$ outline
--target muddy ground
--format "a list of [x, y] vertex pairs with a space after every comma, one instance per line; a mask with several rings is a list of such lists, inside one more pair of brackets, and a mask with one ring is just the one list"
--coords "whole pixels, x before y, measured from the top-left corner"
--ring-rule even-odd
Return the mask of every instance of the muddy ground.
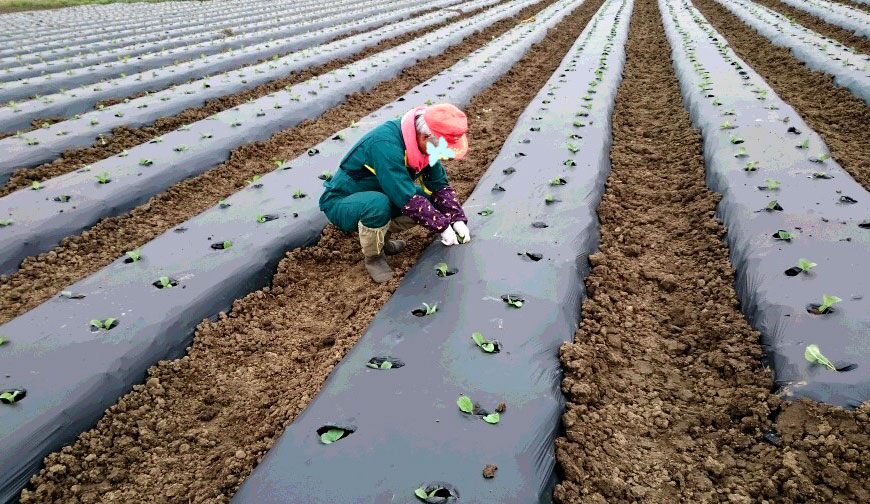
[[870, 402], [860, 413], [804, 402], [784, 404], [772, 393], [771, 373], [760, 368], [759, 334], [751, 329], [740, 312], [722, 224], [712, 217], [720, 197], [706, 189], [700, 138], [683, 107], [656, 0], [637, 0], [627, 51], [627, 63], [614, 114], [612, 170], [599, 212], [602, 236], [600, 252], [590, 257], [593, 269], [586, 282], [589, 297], [582, 306], [583, 318], [574, 343], [563, 345], [560, 356], [565, 373], [562, 389], [568, 401], [563, 420], [567, 433], [556, 441], [558, 459], [566, 478], [555, 490], [556, 501], [562, 504], [644, 502], [654, 503], [863, 502], [870, 500], [870, 417]]
[[[198, 327], [189, 355], [179, 360], [163, 362], [149, 370], [147, 382], [122, 398], [92, 430], [83, 434], [76, 443], [46, 458], [46, 469], [32, 479], [32, 490], [22, 493], [22, 503], [165, 502], [226, 502], [287, 425], [312, 399], [332, 369], [357, 340], [369, 322], [399, 284], [401, 275], [385, 285], [373, 285], [362, 265], [357, 237], [328, 228], [317, 246], [287, 253], [270, 286], [235, 302], [231, 312]], [[498, 152], [520, 114], [556, 68], [602, 1], [588, 0], [537, 44], [512, 70], [469, 104], [471, 151], [462, 163], [447, 163], [450, 181], [464, 200]], [[399, 273], [406, 273], [429, 241], [421, 230], [408, 232], [409, 250], [390, 260]], [[446, 56], [422, 62], [411, 78], [411, 85], [438, 71]], [[360, 116], [376, 101], [374, 95], [348, 111], [338, 126]], [[296, 151], [285, 136], [270, 148], [282, 152]], [[530, 17], [528, 12], [513, 21]], [[489, 33], [477, 45], [489, 39]]]
[[[79, 169], [84, 166], [117, 154], [125, 150], [147, 142], [151, 139], [176, 130], [180, 127], [206, 118], [254, 99], [282, 90], [287, 86], [294, 85], [410, 41], [455, 22], [459, 19], [475, 15], [491, 7], [478, 9], [434, 25], [409, 32], [403, 35], [387, 39], [352, 56], [332, 60], [327, 63], [291, 73], [286, 76], [247, 90], [206, 101], [202, 106], [187, 109], [177, 114], [160, 118], [153, 125], [139, 128], [119, 127], [101, 140], [95, 140], [93, 145], [66, 150], [57, 160], [36, 167], [15, 170], [7, 182], [0, 187], [0, 197], [29, 186], [33, 180], [44, 181]], [[43, 122], [55, 123], [61, 117], [34, 121], [36, 127]], [[124, 100], [120, 99], [101, 102], [105, 107]], [[132, 99], [145, 95], [144, 92], [128, 97]], [[354, 35], [349, 34], [332, 40], [340, 40]], [[428, 10], [418, 15], [423, 15], [433, 10]], [[149, 92], [156, 92], [161, 89], [153, 89]]]
[[554, 0], [545, 0], [520, 11], [516, 16], [505, 19], [449, 48], [440, 55], [422, 60], [416, 65], [403, 71], [397, 78], [383, 82], [369, 92], [351, 95], [345, 102], [313, 120], [305, 121], [295, 128], [282, 131], [267, 141], [249, 144], [235, 150], [228, 161], [199, 176], [182, 181], [138, 207], [123, 215], [105, 219], [80, 235], [67, 237], [51, 251], [24, 260], [18, 272], [0, 277], [0, 324], [36, 306], [69, 285], [102, 268], [128, 251], [136, 248], [175, 226], [213, 206], [220, 200], [243, 188], [247, 179], [274, 170], [273, 160], [292, 159], [303, 153], [312, 145], [324, 140], [351, 122], [391, 102], [418, 84], [452, 65], [477, 48], [549, 5]]

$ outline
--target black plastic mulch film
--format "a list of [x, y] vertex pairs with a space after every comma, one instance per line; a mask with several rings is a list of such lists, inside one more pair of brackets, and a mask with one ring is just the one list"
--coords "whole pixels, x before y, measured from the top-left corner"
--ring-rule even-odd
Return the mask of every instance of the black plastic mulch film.
[[[870, 194], [831, 158], [822, 138], [750, 68], [729, 48], [726, 42], [687, 1], [659, 0], [666, 32], [673, 49], [673, 60], [685, 103], [696, 126], [702, 131], [708, 186], [724, 195], [716, 210], [728, 229], [726, 237], [735, 271], [737, 292], [750, 324], [761, 333], [767, 361], [785, 397], [804, 397], [843, 406], [856, 406], [870, 397], [870, 368], [866, 364], [870, 349], [870, 300], [867, 296], [870, 283], [867, 261], [870, 256]], [[818, 309], [827, 294], [834, 303], [820, 314]]]
[[[78, 434], [94, 426], [105, 410], [144, 378], [147, 368], [161, 360], [181, 357], [192, 339], [193, 331], [200, 321], [230, 308], [233, 301], [266, 284], [286, 251], [315, 243], [327, 222], [317, 206], [324, 178], [335, 169], [346, 150], [368, 130], [421, 102], [451, 101], [461, 106], [496, 80], [518, 60], [531, 42], [503, 43], [503, 36], [470, 54], [464, 72], [443, 71], [397, 100], [329, 138], [295, 159], [285, 162], [223, 202], [156, 238], [142, 247], [137, 260], [123, 258], [67, 288], [65, 292], [0, 327], [0, 334], [8, 340], [0, 349], [0, 390], [24, 389], [27, 397], [11, 405], [0, 404], [0, 502], [10, 502], [40, 466], [43, 457], [75, 439]], [[478, 18], [477, 30], [514, 14], [535, 0], [524, 0], [495, 7]], [[89, 325], [91, 320], [105, 321], [115, 319], [108, 330]], [[153, 285], [163, 277], [177, 286], [162, 289]], [[539, 39], [544, 33], [535, 31], [528, 39]], [[525, 31], [536, 25], [522, 25]]]
[[[596, 249], [599, 235], [596, 211], [609, 170], [610, 117], [624, 62], [624, 48], [632, 2], [606, 1], [552, 77], [527, 108], [503, 148], [463, 208], [471, 218], [472, 242], [447, 248], [435, 241], [424, 253], [345, 359], [335, 369], [319, 394], [287, 430], [235, 495], [233, 503], [361, 503], [424, 502], [515, 503], [550, 502], [555, 481], [553, 444], [563, 408], [558, 347], [572, 337], [578, 325], [588, 254]], [[411, 314], [424, 303], [437, 305], [437, 312], [421, 317]], [[481, 474], [487, 463], [498, 467], [495, 479], [485, 479]], [[468, 396], [468, 414], [461, 412], [456, 400]], [[454, 274], [442, 277], [435, 271], [443, 262]], [[498, 340], [498, 352], [486, 352], [486, 341]], [[385, 358], [401, 361], [402, 367], [380, 365]], [[471, 337], [480, 332], [480, 347]], [[320, 435], [334, 433], [324, 444]]]

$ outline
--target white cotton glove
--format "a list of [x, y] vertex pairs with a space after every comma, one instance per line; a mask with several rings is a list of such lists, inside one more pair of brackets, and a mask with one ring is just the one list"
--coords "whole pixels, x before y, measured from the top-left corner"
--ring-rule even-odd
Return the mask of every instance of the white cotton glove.
[[445, 230], [441, 232], [441, 241], [443, 245], [448, 246], [455, 245], [459, 243], [456, 233], [452, 227], [448, 226]]
[[458, 221], [452, 224], [453, 229], [458, 236], [458, 243], [467, 243], [471, 240], [470, 232], [465, 222]]

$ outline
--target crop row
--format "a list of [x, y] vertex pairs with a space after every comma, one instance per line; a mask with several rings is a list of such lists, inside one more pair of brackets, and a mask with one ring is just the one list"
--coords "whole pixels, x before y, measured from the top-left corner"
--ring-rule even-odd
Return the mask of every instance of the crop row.
[[870, 395], [870, 379], [856, 367], [866, 361], [866, 327], [870, 326], [870, 300], [864, 297], [870, 282], [862, 273], [870, 250], [870, 194], [831, 158], [821, 137], [750, 68], [733, 51], [688, 0], [659, 0], [660, 6], [684, 100], [695, 125], [702, 131], [708, 186], [724, 196], [717, 209], [728, 230], [727, 240], [737, 277], [736, 285], [745, 315], [759, 332], [776, 380], [788, 396], [806, 397], [839, 405], [855, 406]]
[[[93, 424], [108, 406], [139, 381], [146, 368], [159, 360], [181, 355], [197, 322], [226, 308], [235, 299], [264, 284], [286, 250], [315, 243], [326, 222], [317, 205], [325, 170], [333, 170], [349, 145], [357, 140], [369, 128], [407, 108], [404, 103], [448, 99], [462, 104], [491, 84], [531, 43], [518, 36], [531, 30], [542, 34], [571, 3], [563, 0], [538, 14], [532, 23], [522, 25], [471, 54], [461, 66], [464, 73], [443, 72], [382, 109], [314, 147], [298, 159], [283, 163], [273, 172], [252, 181], [248, 187], [91, 276], [71, 286], [64, 293], [0, 327], [0, 331], [8, 340], [0, 357], [0, 364], [8, 378], [0, 378], [0, 388], [27, 389], [26, 398], [1, 413], [0, 440], [15, 456], [0, 460], [0, 489], [20, 489], [46, 453], [56, 449]], [[518, 10], [500, 6], [475, 18], [475, 22], [491, 24]], [[51, 437], [38, 445], [28, 441], [51, 425]], [[440, 42], [431, 38], [432, 55], [440, 51]], [[49, 365], [52, 373], [32, 372]], [[469, 31], [459, 30], [457, 39]]]
[[179, 181], [205, 171], [228, 158], [232, 150], [242, 145], [268, 138], [276, 132], [317, 116], [355, 92], [365, 90], [411, 66], [420, 58], [432, 55], [503, 18], [514, 14], [535, 0], [516, 0], [492, 8], [478, 15], [460, 20], [425, 36], [371, 56], [277, 92], [224, 111], [79, 170], [10, 194], [0, 199], [0, 216], [9, 223], [0, 229], [0, 272], [12, 272], [25, 257], [48, 250], [65, 237], [81, 232], [103, 218], [120, 214], [140, 204]]
[[[74, 38], [80, 44], [152, 31], [151, 25], [159, 25], [164, 29], [169, 30], [198, 25], [214, 20], [223, 20], [229, 17], [258, 13], [267, 13], [278, 7], [285, 5], [284, 0], [276, 3], [256, 2], [234, 3], [229, 7], [204, 10], [200, 8], [194, 12], [185, 12], [181, 10], [177, 13], [158, 17], [151, 17], [148, 13], [151, 9], [139, 9], [137, 14], [131, 14], [117, 21], [104, 21], [98, 14], [87, 21], [70, 21], [55, 29], [39, 29], [17, 34], [9, 34], [4, 47], [0, 52], [0, 56], [30, 52], [35, 48], [63, 47], [69, 44], [70, 38]], [[315, 7], [318, 2], [306, 1], [294, 4], [293, 8], [308, 9]], [[69, 16], [74, 10], [64, 9], [58, 15]]]
[[[611, 112], [620, 80], [632, 1], [609, 0], [604, 3], [551, 78], [526, 109], [502, 149], [463, 207], [472, 218], [472, 242], [457, 247], [429, 246], [347, 356], [336, 367], [317, 396], [288, 428], [232, 499], [234, 503], [375, 501], [379, 495], [390, 495], [397, 501], [451, 502], [447, 496], [470, 502], [526, 503], [547, 501], [554, 476], [553, 440], [557, 432], [563, 401], [560, 391], [558, 347], [576, 331], [584, 292], [582, 278], [589, 270], [585, 257], [598, 247], [597, 208], [609, 170]], [[497, 485], [480, 478], [485, 465], [498, 462]], [[411, 314], [425, 303], [438, 309], [421, 317]], [[343, 482], [332, 477], [352, 470], [355, 477]]]
[[[238, 51], [260, 43], [269, 42], [273, 39], [292, 36], [334, 25], [338, 23], [360, 20], [348, 11], [336, 10], [330, 15], [275, 28], [259, 33], [253, 33], [234, 38], [217, 40], [144, 54], [134, 58], [70, 69], [61, 72], [51, 73], [0, 84], [0, 101], [16, 100], [59, 92], [73, 87], [96, 83], [106, 79], [122, 77], [128, 74], [155, 69], [171, 64], [175, 64], [224, 52], [235, 46]], [[390, 11], [394, 6], [399, 8], [411, 4], [406, 0], [399, 5], [386, 3], [382, 0], [378, 0], [367, 13], [372, 15]], [[363, 0], [368, 3], [373, 0]]]
[[[55, 159], [66, 150], [74, 147], [91, 145], [95, 140], [109, 134], [118, 126], [136, 127], [152, 123], [158, 118], [176, 114], [191, 107], [197, 107], [212, 99], [244, 91], [314, 65], [355, 54], [384, 40], [446, 20], [457, 15], [454, 10], [442, 10], [405, 21], [419, 10], [446, 5], [455, 0], [436, 0], [402, 9], [398, 7], [387, 13], [343, 24], [258, 47], [256, 51], [204, 59], [185, 65], [173, 72], [165, 69], [156, 76], [149, 72], [128, 77], [99, 89], [84, 87], [62, 94], [16, 104], [14, 109], [0, 108], [0, 131], [20, 128], [41, 117], [75, 117], [0, 141], [0, 149], [8, 154], [0, 162], [0, 181], [5, 180], [14, 169], [32, 167]], [[93, 104], [104, 99], [127, 96], [192, 76], [186, 83], [113, 105], [92, 110]], [[338, 36], [379, 26], [386, 23], [392, 24], [333, 42], [315, 45]], [[267, 61], [245, 68], [214, 74], [224, 68], [235, 68], [244, 61], [256, 61], [260, 59]], [[495, 0], [469, 2], [464, 8], [490, 6]], [[266, 59], [265, 55], [302, 48], [306, 50]]]
[[57, 72], [70, 68], [96, 64], [118, 59], [128, 58], [141, 54], [216, 39], [232, 40], [236, 36], [318, 17], [321, 12], [328, 13], [332, 9], [322, 7], [315, 10], [311, 9], [288, 8], [282, 9], [279, 4], [274, 12], [263, 14], [259, 13], [243, 16], [232, 16], [225, 20], [211, 20], [195, 26], [171, 30], [154, 31], [72, 46], [68, 45], [61, 48], [50, 48], [36, 47], [30, 52], [0, 58], [0, 66], [7, 74], [17, 71], [16, 78], [23, 78], [49, 72]]
[[716, 0], [742, 21], [750, 26], [777, 46], [788, 48], [794, 56], [812, 69], [822, 71], [833, 76], [836, 83], [870, 104], [870, 55], [862, 54], [853, 49], [809, 29], [773, 10], [748, 0]]
[[828, 23], [848, 29], [859, 35], [866, 37], [870, 37], [870, 13], [842, 2], [835, 2], [827, 0], [781, 0], [783, 3], [810, 13]]

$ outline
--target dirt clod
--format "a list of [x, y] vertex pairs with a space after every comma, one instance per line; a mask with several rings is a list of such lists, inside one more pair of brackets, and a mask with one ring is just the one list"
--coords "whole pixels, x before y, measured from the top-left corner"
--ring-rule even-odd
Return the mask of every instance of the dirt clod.
[[487, 464], [484, 468], [482, 472], [483, 477], [487, 479], [491, 479], [495, 477], [498, 467], [493, 464]]

